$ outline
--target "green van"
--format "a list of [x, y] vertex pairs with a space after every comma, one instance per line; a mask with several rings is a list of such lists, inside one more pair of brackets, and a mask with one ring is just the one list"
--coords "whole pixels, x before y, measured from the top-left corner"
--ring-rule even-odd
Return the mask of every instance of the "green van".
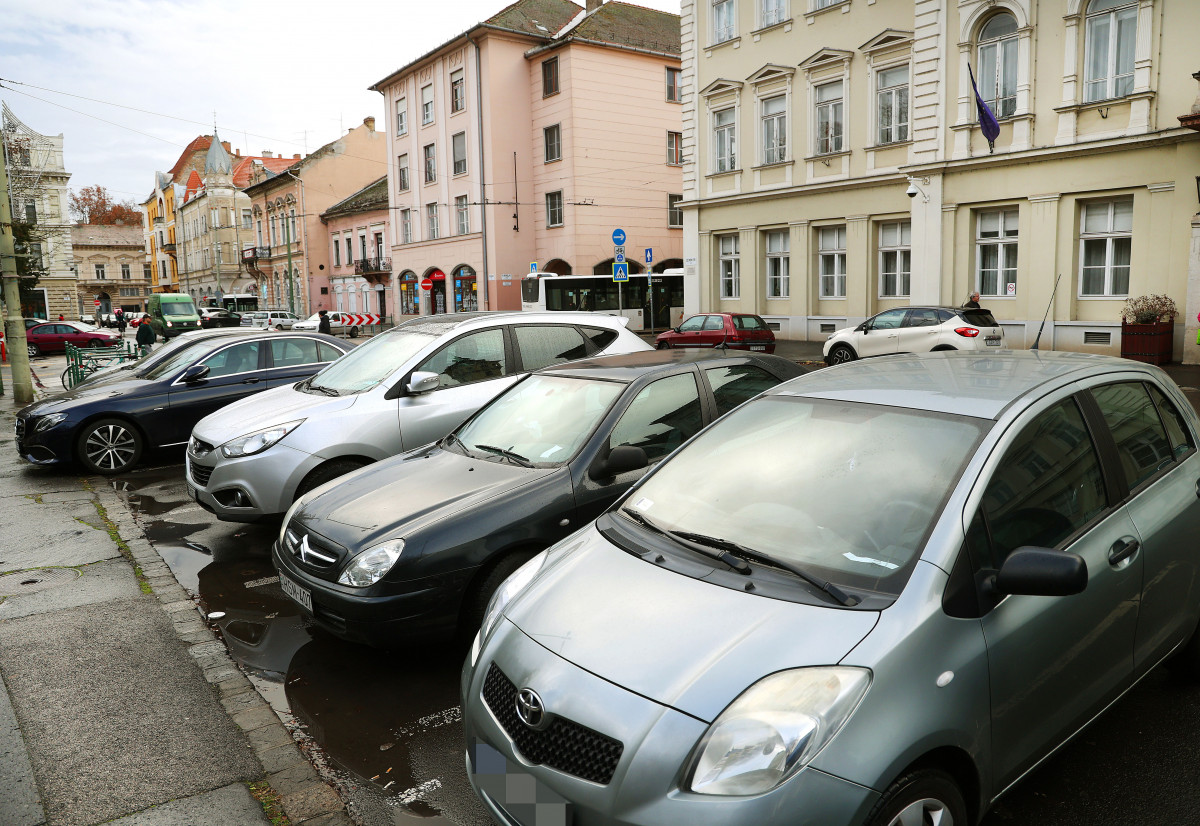
[[152, 294], [147, 301], [146, 313], [150, 315], [152, 327], [158, 336], [169, 339], [184, 332], [200, 329], [200, 319], [191, 298], [187, 294], [173, 293]]

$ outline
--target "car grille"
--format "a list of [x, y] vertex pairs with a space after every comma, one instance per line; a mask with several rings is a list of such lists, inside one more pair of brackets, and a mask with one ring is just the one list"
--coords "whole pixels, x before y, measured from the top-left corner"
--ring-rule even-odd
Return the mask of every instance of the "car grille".
[[623, 743], [563, 717], [553, 717], [547, 728], [538, 730], [526, 726], [517, 715], [516, 706], [517, 688], [493, 662], [485, 679], [482, 695], [486, 703], [521, 754], [532, 763], [549, 767], [595, 783], [609, 784], [623, 753]]
[[189, 462], [190, 471], [193, 482], [199, 487], [203, 488], [207, 487], [213, 471], [213, 467], [201, 465], [193, 462]]
[[306, 533], [302, 526], [293, 521], [288, 526], [284, 533], [284, 546], [293, 559], [303, 567], [318, 573], [326, 573], [336, 570], [339, 562], [346, 554], [345, 550], [313, 533]]

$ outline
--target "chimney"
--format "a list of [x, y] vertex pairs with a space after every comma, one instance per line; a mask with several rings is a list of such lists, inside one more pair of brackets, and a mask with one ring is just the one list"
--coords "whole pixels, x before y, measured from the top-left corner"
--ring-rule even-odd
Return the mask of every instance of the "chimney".
[[600, 8], [601, 5], [603, 5], [604, 0], [586, 0], [586, 12], [590, 14]]
[[373, 116], [369, 116], [363, 119], [363, 123], [370, 132], [375, 132], [375, 119]]
[[263, 150], [261, 153], [261, 157], [266, 158], [273, 158], [274, 156], [272, 152], [268, 150]]
[[295, 160], [299, 160], [301, 156], [300, 155], [299, 153], [295, 153], [293, 156], [294, 161]]
[[225, 151], [229, 153], [231, 149], [231, 145], [229, 141], [222, 141], [221, 144]]

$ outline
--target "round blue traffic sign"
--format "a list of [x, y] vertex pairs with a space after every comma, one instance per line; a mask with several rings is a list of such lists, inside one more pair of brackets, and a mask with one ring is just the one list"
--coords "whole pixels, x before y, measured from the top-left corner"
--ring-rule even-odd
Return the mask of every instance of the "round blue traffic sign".
[[616, 245], [623, 245], [626, 240], [626, 234], [624, 230], [619, 228], [613, 230], [612, 237], [613, 243]]

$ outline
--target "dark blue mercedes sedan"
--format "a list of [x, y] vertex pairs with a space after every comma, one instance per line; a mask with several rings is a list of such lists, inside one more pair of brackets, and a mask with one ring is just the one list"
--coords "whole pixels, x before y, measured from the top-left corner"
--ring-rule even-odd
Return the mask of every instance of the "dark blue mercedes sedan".
[[305, 379], [348, 350], [350, 345], [332, 336], [301, 332], [279, 334], [228, 329], [172, 347], [170, 353], [118, 369], [26, 407], [17, 414], [15, 436], [19, 454], [30, 463], [47, 466], [76, 460], [89, 472], [109, 475], [124, 472], [136, 466], [146, 451], [185, 446], [195, 422], [223, 406], [257, 392]]

